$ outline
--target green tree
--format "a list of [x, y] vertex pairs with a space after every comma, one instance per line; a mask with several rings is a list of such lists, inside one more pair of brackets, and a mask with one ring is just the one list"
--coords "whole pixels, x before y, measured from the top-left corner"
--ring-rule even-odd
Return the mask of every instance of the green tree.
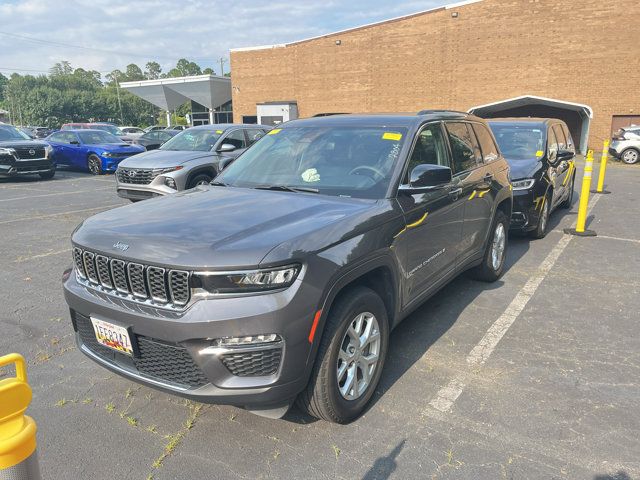
[[49, 72], [51, 76], [64, 75], [69, 75], [73, 73], [73, 69], [69, 61], [62, 61], [57, 63], [51, 68]]
[[127, 66], [125, 71], [126, 81], [133, 81], [144, 80], [144, 75], [142, 71], [138, 65], [132, 63]]
[[145, 70], [144, 74], [146, 79], [156, 79], [160, 78], [162, 71], [160, 64], [154, 61], [149, 61], [145, 66]]
[[186, 59], [182, 58], [177, 63], [175, 68], [171, 69], [167, 76], [169, 77], [186, 76], [201, 75], [202, 73], [201, 67], [194, 62], [191, 62]]
[[126, 77], [124, 73], [120, 70], [116, 69], [105, 75], [105, 77], [107, 80], [107, 85], [117, 85], [115, 84], [123, 81], [126, 81]]
[[8, 78], [1, 73], [0, 74], [0, 102], [1, 104], [4, 100], [5, 96], [5, 90], [8, 84], [9, 80]]
[[208, 67], [201, 72], [204, 74], [215, 75], [215, 71], [212, 68]]

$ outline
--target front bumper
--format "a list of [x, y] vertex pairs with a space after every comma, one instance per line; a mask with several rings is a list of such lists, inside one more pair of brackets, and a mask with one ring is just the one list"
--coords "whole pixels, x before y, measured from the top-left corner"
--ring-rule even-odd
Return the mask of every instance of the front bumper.
[[[142, 200], [158, 196], [168, 195], [177, 192], [177, 190], [164, 184], [167, 175], [158, 175], [148, 184], [138, 184], [121, 182], [117, 177], [116, 181], [117, 195], [123, 198], [137, 200]], [[176, 181], [178, 185], [178, 189], [180, 189], [180, 184]]]
[[540, 216], [540, 212], [542, 208], [542, 203], [544, 196], [536, 196], [532, 190], [513, 190], [513, 206], [510, 226], [510, 230], [519, 231], [530, 231], [537, 227]]
[[[117, 373], [140, 383], [201, 402], [234, 405], [251, 409], [258, 409], [288, 403], [305, 387], [310, 371], [311, 346], [307, 337], [320, 299], [317, 290], [298, 279], [289, 289], [273, 293], [244, 297], [233, 297], [197, 300], [184, 311], [172, 311], [138, 303], [108, 294], [80, 284], [73, 273], [64, 285], [65, 298], [69, 306], [79, 349], [96, 362]], [[130, 329], [131, 338], [139, 347], [137, 357], [132, 357], [97, 344], [90, 321], [91, 316]], [[245, 352], [212, 348], [212, 339], [274, 333], [279, 336], [278, 351], [264, 352], [257, 346], [248, 355], [231, 358], [232, 354]], [[277, 363], [276, 367], [260, 369], [256, 362]]]
[[20, 175], [35, 174], [48, 172], [56, 168], [56, 164], [52, 159], [46, 158], [41, 159], [8, 161], [5, 163], [0, 163], [0, 177], [12, 177]]

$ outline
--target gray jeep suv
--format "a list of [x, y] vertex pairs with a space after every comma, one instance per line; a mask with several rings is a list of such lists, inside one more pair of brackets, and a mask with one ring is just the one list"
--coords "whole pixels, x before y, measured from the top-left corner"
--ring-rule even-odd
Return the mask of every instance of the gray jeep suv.
[[344, 424], [362, 412], [378, 384], [387, 354], [391, 329], [460, 272], [472, 268], [480, 280], [496, 281], [503, 272], [512, 202], [508, 168], [485, 121], [465, 113], [426, 110], [417, 115], [341, 115], [292, 121], [272, 130], [226, 169], [212, 184], [98, 214], [81, 223], [72, 236], [74, 267], [64, 274], [64, 290], [80, 350], [106, 368], [146, 385], [203, 402], [237, 405], [264, 415], [281, 417], [295, 400], [312, 416]]

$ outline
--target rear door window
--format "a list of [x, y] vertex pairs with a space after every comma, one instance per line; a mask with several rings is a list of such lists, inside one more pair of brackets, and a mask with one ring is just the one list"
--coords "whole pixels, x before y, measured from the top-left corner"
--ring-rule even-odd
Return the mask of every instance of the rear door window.
[[448, 134], [452, 155], [454, 173], [458, 173], [473, 169], [481, 163], [480, 152], [480, 148], [474, 133], [469, 124], [462, 122], [447, 122], [446, 127]]
[[567, 143], [567, 149], [571, 150], [573, 151], [575, 147], [574, 148], [574, 143], [570, 132], [567, 126], [563, 124], [562, 127], [563, 132], [564, 132]]
[[493, 161], [499, 158], [498, 149], [491, 134], [486, 126], [481, 124], [473, 124], [473, 129], [479, 142], [482, 153], [482, 158], [485, 164]]
[[555, 159], [558, 149], [558, 142], [553, 128], [549, 128], [548, 133], [548, 158], [553, 161]]
[[265, 135], [265, 131], [262, 129], [247, 129], [246, 132], [248, 139], [248, 145], [250, 146]]
[[232, 132], [228, 134], [226, 138], [221, 142], [224, 144], [232, 144], [238, 149], [246, 148], [246, 141], [243, 129], [239, 129]]

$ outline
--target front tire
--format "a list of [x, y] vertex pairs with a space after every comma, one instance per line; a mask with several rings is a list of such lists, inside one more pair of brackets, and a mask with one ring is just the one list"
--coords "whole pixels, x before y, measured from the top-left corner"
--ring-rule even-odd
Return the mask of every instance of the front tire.
[[569, 192], [566, 199], [560, 204], [560, 208], [565, 209], [570, 209], [572, 205], [574, 193], [575, 181], [575, 174], [573, 174], [572, 178], [568, 187], [569, 191]]
[[332, 307], [326, 322], [314, 368], [307, 388], [299, 396], [297, 400], [299, 407], [315, 418], [342, 424], [350, 422], [362, 413], [374, 392], [380, 378], [388, 348], [389, 324], [385, 305], [379, 296], [371, 289], [364, 287], [357, 287], [347, 291], [338, 298]]
[[207, 185], [211, 182], [213, 178], [210, 175], [206, 174], [198, 174], [190, 180], [187, 186], [187, 189], [195, 188], [196, 186], [203, 185]]
[[637, 163], [640, 158], [640, 152], [637, 150], [633, 148], [627, 148], [621, 153], [620, 157], [623, 162], [630, 165], [633, 164]]
[[102, 175], [103, 173], [102, 165], [102, 161], [96, 154], [91, 154], [88, 158], [87, 163], [87, 167], [89, 172], [93, 175]]
[[551, 194], [547, 194], [544, 199], [544, 202], [542, 208], [536, 228], [529, 233], [530, 237], [536, 239], [541, 239], [546, 236], [551, 207], [550, 206], [552, 199]]
[[491, 231], [482, 261], [483, 262], [472, 270], [473, 277], [479, 280], [487, 282], [493, 282], [498, 280], [503, 274], [508, 242], [508, 236], [509, 222], [505, 214], [502, 210], [497, 210], [495, 216]]
[[56, 170], [55, 169], [45, 172], [39, 173], [40, 178], [45, 179], [52, 179], [55, 175]]

